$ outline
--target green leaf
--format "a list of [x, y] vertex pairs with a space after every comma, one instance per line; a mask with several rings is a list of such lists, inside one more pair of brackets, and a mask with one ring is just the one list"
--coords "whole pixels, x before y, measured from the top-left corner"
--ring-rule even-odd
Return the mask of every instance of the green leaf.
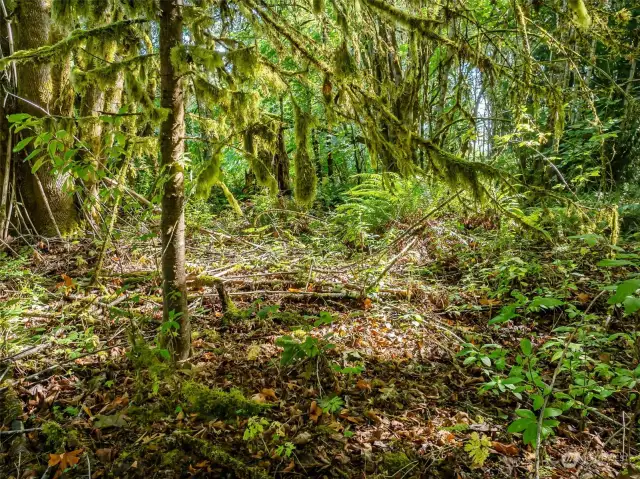
[[27, 162], [37, 155], [42, 151], [40, 148], [36, 148], [26, 157], [24, 161]]
[[609, 304], [615, 304], [622, 303], [625, 299], [625, 298], [634, 294], [636, 290], [640, 289], [640, 279], [631, 279], [621, 283], [616, 286], [616, 292], [608, 301]]
[[13, 148], [13, 152], [18, 152], [22, 150], [33, 140], [34, 136], [30, 136], [23, 139]]
[[540, 409], [543, 406], [544, 402], [544, 397], [538, 394], [533, 394], [529, 397], [532, 399], [533, 403], [533, 409], [536, 410]]
[[521, 418], [511, 423], [508, 428], [507, 431], [511, 433], [515, 433], [524, 431], [531, 423], [531, 419], [525, 418]]
[[19, 113], [15, 114], [12, 114], [7, 116], [7, 118], [10, 123], [14, 123], [21, 122], [31, 117], [29, 114], [23, 113]]
[[598, 262], [596, 266], [603, 267], [609, 267], [630, 266], [637, 266], [634, 262], [622, 259], [605, 259]]
[[532, 345], [531, 341], [527, 338], [523, 338], [520, 343], [520, 346], [522, 351], [526, 356], [530, 356], [532, 353]]
[[524, 431], [523, 440], [525, 444], [530, 444], [536, 447], [537, 441], [537, 436], [538, 426], [536, 422], [532, 422], [528, 426]]
[[526, 409], [519, 409], [515, 411], [517, 415], [523, 418], [531, 419], [532, 420], [537, 420], [536, 416], [534, 412]]
[[527, 308], [531, 311], [537, 311], [542, 308], [551, 309], [565, 304], [564, 302], [556, 298], [550, 297], [535, 297], [531, 302]]
[[633, 296], [629, 296], [623, 301], [625, 314], [630, 315], [634, 313], [639, 310], [640, 310], [640, 298]]
[[503, 323], [512, 319], [518, 316], [516, 313], [516, 305], [508, 305], [501, 309], [499, 314], [488, 322], [489, 325], [498, 324]]
[[485, 366], [490, 367], [491, 365], [491, 359], [487, 356], [483, 356], [479, 359], [481, 359], [481, 361]]
[[546, 418], [559, 416], [563, 413], [561, 409], [553, 408], [545, 408], [543, 415], [543, 418]]
[[37, 172], [44, 163], [45, 162], [45, 158], [43, 157], [41, 157], [34, 163], [31, 169], [31, 173], [34, 174]]

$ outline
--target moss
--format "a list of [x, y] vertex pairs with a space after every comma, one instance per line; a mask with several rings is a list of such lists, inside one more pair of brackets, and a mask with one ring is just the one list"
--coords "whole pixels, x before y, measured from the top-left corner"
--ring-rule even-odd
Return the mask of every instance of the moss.
[[277, 182], [271, 171], [272, 156], [267, 149], [261, 148], [258, 152], [258, 145], [259, 139], [257, 134], [259, 129], [255, 126], [246, 130], [244, 137], [244, 148], [247, 159], [259, 185], [268, 187], [271, 193], [277, 192]]
[[222, 153], [221, 148], [217, 148], [211, 155], [211, 157], [205, 169], [201, 171], [196, 180], [196, 196], [205, 199], [209, 197], [211, 188], [217, 184], [220, 178], [221, 173]]
[[271, 476], [264, 470], [260, 468], [247, 465], [246, 463], [220, 448], [215, 446], [204, 440], [185, 435], [181, 435], [179, 440], [184, 444], [189, 446], [196, 450], [200, 455], [206, 458], [215, 465], [224, 467], [233, 471], [235, 477], [242, 479], [267, 479]]
[[404, 452], [400, 451], [401, 452], [388, 452], [383, 454], [382, 457], [381, 466], [386, 473], [392, 475], [402, 472], [406, 472], [406, 469], [412, 461]]
[[240, 390], [234, 388], [227, 392], [217, 389], [211, 389], [206, 386], [192, 382], [185, 382], [182, 387], [182, 393], [191, 410], [205, 416], [223, 418], [231, 418], [239, 415], [250, 416], [258, 414], [264, 411], [268, 406], [245, 398]]
[[9, 56], [0, 59], [0, 68], [5, 68], [10, 62], [23, 63], [29, 61], [48, 62], [52, 62], [58, 57], [67, 55], [76, 47], [89, 38], [99, 37], [103, 42], [112, 39], [116, 40], [133, 31], [137, 25], [148, 21], [145, 19], [136, 19], [134, 20], [126, 20], [112, 23], [91, 29], [79, 29], [75, 30], [66, 38], [56, 43], [29, 50], [20, 50]]
[[324, 12], [325, 8], [325, 0], [313, 0], [313, 12], [317, 15], [318, 15]]
[[228, 57], [231, 62], [232, 62], [234, 75], [241, 79], [250, 79], [255, 78], [259, 70], [260, 63], [253, 47], [241, 48], [229, 52]]
[[161, 421], [169, 415], [159, 406], [155, 405], [150, 406], [146, 404], [144, 407], [138, 406], [129, 406], [127, 410], [127, 416], [133, 419], [134, 421], [145, 424], [150, 424]]
[[182, 450], [174, 449], [163, 454], [161, 462], [163, 466], [170, 466], [179, 463], [184, 456], [184, 452]]
[[22, 414], [22, 406], [17, 394], [13, 388], [9, 386], [9, 388], [4, 392], [0, 393], [0, 416], [2, 425], [8, 425]]
[[310, 132], [312, 124], [312, 119], [311, 115], [301, 110], [298, 105], [294, 104], [295, 120], [295, 134], [296, 150], [294, 158], [295, 176], [295, 185], [294, 194], [296, 202], [303, 206], [310, 206], [313, 202], [316, 196], [317, 184], [317, 178], [316, 169], [312, 161], [310, 153]]
[[61, 425], [54, 421], [48, 421], [43, 424], [42, 428], [42, 432], [46, 439], [47, 446], [56, 451], [64, 449], [68, 439], [67, 433]]
[[591, 26], [592, 21], [585, 4], [583, 0], [569, 0], [568, 3], [569, 8], [571, 9], [575, 16], [576, 22], [581, 28], [586, 29]]

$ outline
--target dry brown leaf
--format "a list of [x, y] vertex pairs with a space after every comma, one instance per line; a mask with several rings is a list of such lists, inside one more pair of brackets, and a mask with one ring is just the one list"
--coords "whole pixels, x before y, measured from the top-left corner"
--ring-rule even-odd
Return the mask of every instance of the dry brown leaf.
[[501, 301], [497, 299], [494, 298], [490, 299], [485, 297], [485, 298], [480, 299], [479, 303], [484, 306], [493, 306], [500, 305]]
[[371, 391], [372, 387], [369, 381], [363, 379], [359, 379], [356, 384], [356, 387], [361, 390]]
[[497, 453], [502, 454], [508, 456], [515, 456], [519, 454], [519, 448], [513, 444], [506, 444], [495, 441], [492, 442], [492, 447]]
[[322, 416], [323, 412], [322, 408], [318, 406], [316, 401], [312, 401], [310, 408], [310, 418], [314, 423], [318, 422], [319, 418]]
[[103, 448], [95, 451], [95, 455], [101, 462], [106, 464], [111, 462], [115, 459], [116, 455], [116, 450], [113, 448]]
[[269, 389], [266, 388], [262, 389], [261, 393], [265, 398], [266, 399], [271, 399], [275, 401], [277, 400], [277, 397], [274, 390], [273, 389]]
[[367, 412], [366, 410], [365, 416], [377, 424], [380, 424], [382, 421], [379, 416], [376, 415], [372, 410], [368, 410]]
[[578, 300], [582, 303], [586, 303], [591, 299], [589, 294], [583, 293], [578, 293], [576, 296]]
[[48, 465], [51, 467], [58, 466], [54, 479], [56, 479], [61, 476], [65, 469], [77, 464], [79, 461], [79, 455], [82, 453], [83, 449], [77, 449], [77, 450], [61, 453], [63, 454], [50, 454]]
[[294, 470], [295, 464], [294, 460], [291, 460], [291, 461], [287, 467], [283, 469], [283, 472], [290, 472]]

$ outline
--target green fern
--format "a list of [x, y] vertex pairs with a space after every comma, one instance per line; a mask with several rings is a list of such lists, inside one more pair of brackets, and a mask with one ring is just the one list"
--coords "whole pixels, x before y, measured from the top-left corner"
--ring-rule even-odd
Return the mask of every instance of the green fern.
[[472, 467], [477, 468], [482, 467], [489, 455], [489, 449], [491, 446], [491, 441], [486, 435], [479, 436], [478, 432], [473, 432], [469, 440], [465, 446], [464, 449], [468, 454], [472, 462]]

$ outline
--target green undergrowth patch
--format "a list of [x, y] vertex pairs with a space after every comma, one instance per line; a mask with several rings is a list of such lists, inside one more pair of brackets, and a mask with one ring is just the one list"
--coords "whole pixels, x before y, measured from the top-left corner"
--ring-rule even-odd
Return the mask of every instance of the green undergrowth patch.
[[232, 418], [239, 415], [244, 416], [251, 416], [259, 414], [270, 408], [269, 406], [246, 398], [239, 389], [233, 388], [228, 392], [217, 389], [212, 389], [206, 386], [190, 381], [186, 381], [182, 386], [182, 394], [188, 405], [187, 409], [207, 417], [226, 418]]
[[223, 449], [205, 440], [192, 437], [184, 434], [180, 434], [177, 439], [183, 444], [193, 449], [200, 455], [209, 460], [215, 465], [220, 466], [233, 472], [234, 476], [239, 479], [266, 479], [271, 477], [266, 471], [258, 467], [249, 465]]

